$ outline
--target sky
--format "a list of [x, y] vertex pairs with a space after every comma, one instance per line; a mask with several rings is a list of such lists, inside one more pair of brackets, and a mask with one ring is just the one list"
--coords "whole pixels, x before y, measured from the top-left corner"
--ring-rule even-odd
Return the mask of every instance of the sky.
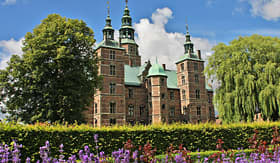
[[[183, 54], [183, 44], [185, 39], [186, 27], [186, 23], [188, 24], [192, 40], [195, 44], [195, 48], [202, 50], [202, 56], [206, 61], [208, 56], [212, 54], [211, 48], [221, 42], [227, 44], [232, 40], [242, 36], [248, 36], [253, 34], [257, 34], [280, 37], [280, 25], [279, 21], [280, 17], [280, 0], [129, 0], [128, 4], [133, 21], [133, 25], [136, 31], [136, 39], [143, 62], [149, 59], [153, 62], [157, 56], [160, 63], [165, 63], [169, 69], [174, 69], [176, 60]], [[97, 43], [102, 40], [102, 30], [105, 24], [105, 19], [107, 15], [107, 0], [6, 0], [0, 0], [0, 69], [5, 68], [9, 59], [12, 54], [22, 55], [21, 49], [25, 34], [32, 31], [40, 22], [50, 14], [55, 13], [59, 14], [64, 17], [75, 19], [80, 19], [86, 22], [88, 26], [92, 28], [95, 34], [95, 38]], [[116, 37], [121, 24], [121, 19], [125, 5], [125, 0], [109, 0], [110, 12], [113, 27], [116, 31]]]

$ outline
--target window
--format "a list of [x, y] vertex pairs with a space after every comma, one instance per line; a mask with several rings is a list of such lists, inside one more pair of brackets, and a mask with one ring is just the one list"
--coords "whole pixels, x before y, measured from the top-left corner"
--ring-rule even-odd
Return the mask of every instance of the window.
[[149, 96], [150, 97], [152, 97], [152, 93], [150, 91]]
[[128, 116], [134, 116], [134, 106], [133, 105], [129, 105], [128, 108]]
[[129, 98], [133, 98], [133, 89], [129, 88], [128, 96]]
[[170, 116], [175, 116], [175, 107], [171, 107], [170, 110]]
[[111, 126], [116, 124], [116, 119], [110, 119], [110, 124]]
[[165, 98], [165, 94], [163, 92], [161, 95], [162, 100], [163, 99]]
[[186, 97], [185, 90], [183, 88], [182, 93], [182, 97], [185, 101]]
[[170, 93], [170, 100], [174, 100], [174, 92], [172, 90]]
[[149, 103], [150, 107], [151, 109], [152, 107], [152, 102]]
[[116, 103], [115, 102], [111, 102], [110, 105], [110, 113], [116, 113]]
[[165, 103], [164, 105], [163, 103], [161, 108], [164, 110], [165, 108]]
[[199, 105], [197, 108], [197, 116], [200, 116], [201, 114], [201, 107]]
[[212, 102], [211, 97], [208, 93], [208, 103], [211, 104]]
[[111, 50], [110, 51], [110, 58], [111, 60], [115, 60], [115, 51]]
[[97, 126], [98, 119], [97, 121], [96, 117], [94, 120], [95, 126]]
[[183, 108], [183, 114], [186, 115], [187, 113], [187, 107], [185, 105]]
[[110, 94], [115, 94], [116, 86], [116, 84], [114, 83], [110, 83]]
[[196, 92], [196, 99], [200, 99], [200, 90], [197, 89]]
[[195, 74], [195, 83], [199, 83], [199, 78], [198, 74]]
[[184, 63], [182, 63], [181, 66], [181, 71], [184, 71]]
[[115, 75], [116, 74], [115, 69], [115, 65], [110, 65], [110, 75]]
[[96, 113], [98, 112], [97, 107], [98, 106], [96, 102], [94, 106], [95, 110], [95, 114]]
[[144, 111], [145, 107], [146, 106], [142, 105], [140, 107], [140, 116], [144, 115]]
[[194, 70], [197, 71], [198, 71], [198, 63], [194, 63]]
[[160, 81], [160, 85], [163, 86], [164, 84], [164, 78], [161, 78]]
[[213, 108], [209, 107], [209, 116], [212, 117], [213, 117], [212, 114], [213, 114], [212, 109]]
[[148, 85], [150, 88], [151, 84], [151, 79], [149, 79], [148, 81]]
[[182, 85], [185, 85], [185, 76], [183, 76], [181, 77]]

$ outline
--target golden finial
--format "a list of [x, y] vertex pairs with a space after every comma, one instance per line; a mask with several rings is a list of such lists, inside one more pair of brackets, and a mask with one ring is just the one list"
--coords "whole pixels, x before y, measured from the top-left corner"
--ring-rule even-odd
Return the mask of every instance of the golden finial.
[[128, 7], [128, 0], [125, 0], [126, 3], [126, 7]]
[[110, 8], [109, 3], [110, 5], [109, 0], [107, 2], [108, 7], [107, 5], [108, 13], [108, 17], [110, 14]]

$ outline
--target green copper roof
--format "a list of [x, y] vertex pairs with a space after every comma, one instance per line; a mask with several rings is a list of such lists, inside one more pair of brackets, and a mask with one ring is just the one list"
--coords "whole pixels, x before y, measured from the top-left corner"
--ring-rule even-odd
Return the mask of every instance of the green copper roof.
[[187, 54], [185, 54], [179, 58], [179, 59], [176, 63], [176, 64], [186, 60], [190, 60], [199, 61], [205, 62], [201, 59], [199, 59], [198, 55], [195, 53], [190, 54], [190, 56], [187, 52]]
[[96, 50], [97, 49], [101, 47], [112, 48], [118, 49], [125, 50], [125, 48], [120, 47], [118, 41], [112, 40], [106, 40], [108, 41], [103, 40], [96, 46]]
[[146, 77], [157, 76], [166, 76], [167, 77], [166, 73], [165, 72], [163, 67], [161, 67], [163, 66], [157, 63], [156, 63], [154, 64], [153, 64], [151, 68], [149, 70], [148, 76]]
[[[145, 64], [139, 67], [131, 67], [128, 65], [126, 65], [124, 66], [125, 70], [125, 85], [136, 86], [141, 86], [142, 83], [139, 77], [145, 69], [145, 68], [147, 65], [147, 63], [145, 63]], [[172, 89], [179, 89], [177, 85], [177, 74], [176, 70], [165, 70], [165, 73], [167, 77], [167, 88]], [[205, 87], [208, 91], [212, 91], [214, 90], [210, 87], [206, 81], [205, 83]]]
[[177, 72], [174, 70], [166, 70], [165, 73], [166, 73], [168, 77], [167, 78], [167, 88], [174, 89], [179, 89], [177, 85]]
[[140, 86], [141, 84], [141, 82], [137, 76], [138, 73], [139, 75], [139, 71], [140, 67], [130, 67], [129, 65], [125, 65], [124, 67], [125, 71], [125, 85]]
[[135, 40], [124, 38], [125, 39], [121, 39], [121, 43], [124, 44], [128, 43], [131, 44], [136, 44], [137, 45], [135, 41]]

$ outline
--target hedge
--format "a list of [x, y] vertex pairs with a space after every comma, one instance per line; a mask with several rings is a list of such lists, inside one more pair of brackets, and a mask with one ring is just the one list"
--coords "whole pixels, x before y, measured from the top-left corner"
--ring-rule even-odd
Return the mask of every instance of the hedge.
[[236, 149], [242, 147], [245, 149], [249, 147], [248, 140], [254, 133], [254, 129], [259, 130], [259, 138], [268, 142], [271, 140], [274, 126], [280, 126], [280, 122], [276, 122], [270, 123], [266, 122], [233, 124], [227, 125], [203, 124], [196, 125], [190, 124], [157, 125], [145, 126], [115, 126], [111, 127], [95, 128], [85, 125], [52, 125], [44, 124], [26, 125], [2, 122], [0, 125], [0, 139], [2, 143], [10, 143], [14, 140], [23, 145], [23, 149], [21, 151], [23, 160], [29, 155], [33, 161], [39, 159], [39, 147], [44, 146], [46, 139], [50, 142], [52, 154], [56, 157], [58, 155], [59, 145], [64, 143], [64, 151], [66, 156], [73, 154], [77, 154], [87, 144], [91, 150], [95, 150], [94, 134], [98, 134], [99, 138], [98, 146], [99, 146], [98, 150], [109, 154], [113, 151], [123, 147], [124, 143], [129, 139], [131, 139], [133, 144], [137, 147], [144, 144], [148, 141], [156, 148], [158, 154], [163, 154], [171, 143], [175, 146], [182, 144], [190, 151], [197, 151], [197, 149], [203, 151], [216, 150], [216, 143], [218, 139], [222, 139], [225, 143], [223, 145], [224, 149]]

